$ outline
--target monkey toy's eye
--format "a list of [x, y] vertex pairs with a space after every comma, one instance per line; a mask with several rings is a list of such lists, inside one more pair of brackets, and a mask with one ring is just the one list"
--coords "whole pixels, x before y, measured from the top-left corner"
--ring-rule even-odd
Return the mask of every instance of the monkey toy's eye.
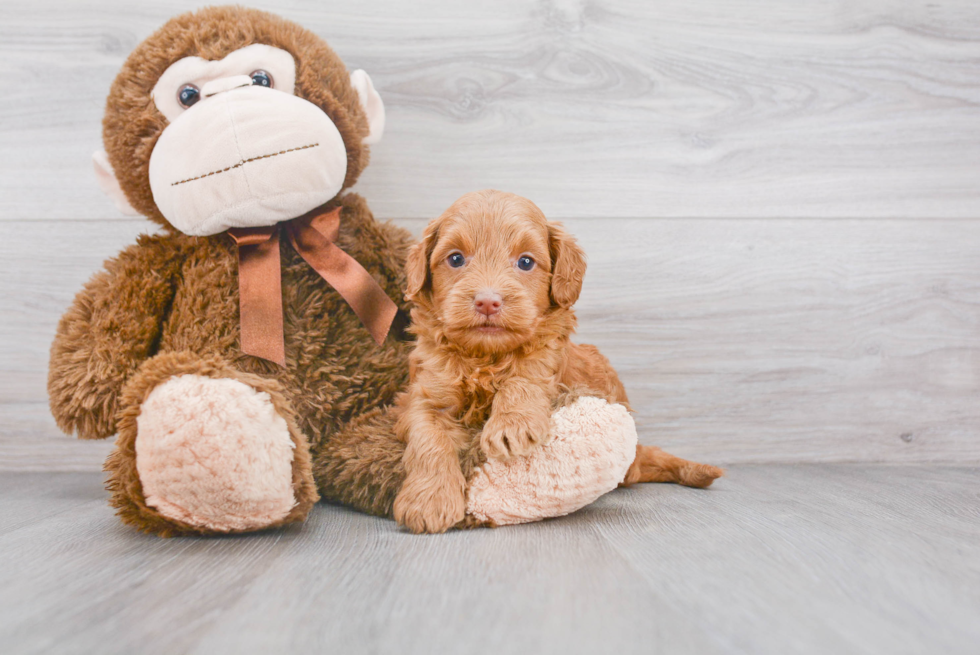
[[519, 257], [517, 262], [517, 266], [520, 270], [524, 271], [528, 271], [532, 270], [535, 264], [534, 260], [528, 256], [524, 255]]
[[462, 267], [465, 263], [465, 258], [462, 254], [458, 252], [454, 252], [447, 257], [447, 262], [451, 268], [457, 268]]
[[261, 69], [252, 72], [250, 76], [252, 80], [252, 84], [269, 88], [273, 88], [273, 77], [266, 71]]
[[181, 85], [177, 95], [179, 104], [184, 108], [188, 108], [195, 104], [200, 98], [200, 92], [197, 86], [190, 84]]

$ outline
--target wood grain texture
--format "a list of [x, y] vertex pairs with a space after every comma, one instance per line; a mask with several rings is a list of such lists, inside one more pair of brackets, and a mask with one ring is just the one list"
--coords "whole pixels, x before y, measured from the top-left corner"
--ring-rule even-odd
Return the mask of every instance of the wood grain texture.
[[[491, 3], [365, 1], [351, 7], [311, 0], [256, 4], [293, 19], [326, 38], [351, 67], [368, 69], [388, 106], [387, 132], [359, 186], [381, 217], [432, 218], [463, 192], [486, 187], [505, 188], [533, 198], [550, 215], [570, 217], [846, 217], [977, 218], [980, 211], [980, 13], [974, 0], [787, 3], [776, 0], [679, 0], [652, 3], [645, 0], [509, 0]], [[89, 156], [100, 144], [100, 120], [107, 90], [127, 53], [169, 17], [199, 3], [169, 0], [133, 3], [123, 0], [71, 3], [42, 0], [5, 5], [0, 32], [0, 55], [11, 83], [0, 98], [0, 220], [116, 217], [95, 186]]]
[[976, 495], [980, 469], [847, 465], [735, 466], [711, 491], [696, 491], [669, 485], [648, 485], [617, 491], [570, 517], [531, 525], [421, 537], [400, 532], [392, 522], [318, 504], [306, 524], [283, 531], [224, 539], [142, 537], [119, 523], [105, 504], [97, 473], [8, 474], [0, 478], [0, 643], [5, 653], [278, 653], [282, 652], [527, 653], [667, 652], [672, 653], [973, 653], [980, 638], [980, 550], [980, 516]]
[[[859, 461], [980, 463], [980, 221], [669, 220], [571, 219], [565, 224], [580, 240], [591, 258], [579, 310], [579, 341], [598, 344], [621, 373], [636, 413], [640, 439], [681, 455], [722, 465], [736, 462]], [[47, 412], [45, 387], [48, 350], [57, 320], [85, 279], [148, 225], [145, 221], [37, 222], [0, 222], [0, 279], [14, 281], [0, 289], [0, 456], [0, 469], [98, 470], [107, 444], [72, 443], [58, 432]], [[39, 258], [31, 247], [46, 240], [45, 257]], [[417, 233], [423, 221], [400, 222]]]

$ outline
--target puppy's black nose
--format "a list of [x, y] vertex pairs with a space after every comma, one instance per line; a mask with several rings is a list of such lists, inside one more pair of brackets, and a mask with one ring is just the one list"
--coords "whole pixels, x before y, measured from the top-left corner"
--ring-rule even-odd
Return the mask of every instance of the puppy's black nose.
[[502, 297], [497, 293], [490, 290], [485, 290], [478, 293], [474, 298], [474, 306], [476, 311], [488, 317], [498, 314], [502, 306]]

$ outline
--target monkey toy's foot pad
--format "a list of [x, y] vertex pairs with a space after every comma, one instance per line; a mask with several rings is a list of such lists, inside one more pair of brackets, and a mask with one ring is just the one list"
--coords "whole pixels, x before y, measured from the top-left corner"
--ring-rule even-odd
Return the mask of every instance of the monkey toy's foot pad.
[[146, 503], [167, 517], [197, 527], [218, 531], [236, 531], [260, 529], [283, 519], [295, 504], [291, 480], [294, 448], [286, 422], [275, 410], [268, 394], [235, 380], [180, 374], [155, 387], [144, 402], [137, 420], [136, 464]]
[[636, 454], [637, 437], [634, 422], [624, 406], [593, 397], [581, 397], [571, 404], [557, 410], [552, 417], [553, 439], [526, 457], [503, 461], [491, 460], [478, 469], [470, 481], [467, 512], [479, 520], [499, 525], [523, 523], [569, 514], [585, 506], [616, 487], [624, 478]]

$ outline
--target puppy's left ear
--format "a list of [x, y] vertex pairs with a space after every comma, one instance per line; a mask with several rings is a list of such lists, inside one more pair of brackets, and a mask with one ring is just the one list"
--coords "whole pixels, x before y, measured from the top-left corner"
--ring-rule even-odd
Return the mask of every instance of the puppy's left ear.
[[567, 233], [560, 223], [549, 222], [548, 227], [549, 235], [550, 253], [552, 261], [551, 296], [552, 300], [555, 304], [564, 308], [570, 308], [579, 298], [586, 268], [586, 259], [584, 251], [578, 245], [574, 237]]

